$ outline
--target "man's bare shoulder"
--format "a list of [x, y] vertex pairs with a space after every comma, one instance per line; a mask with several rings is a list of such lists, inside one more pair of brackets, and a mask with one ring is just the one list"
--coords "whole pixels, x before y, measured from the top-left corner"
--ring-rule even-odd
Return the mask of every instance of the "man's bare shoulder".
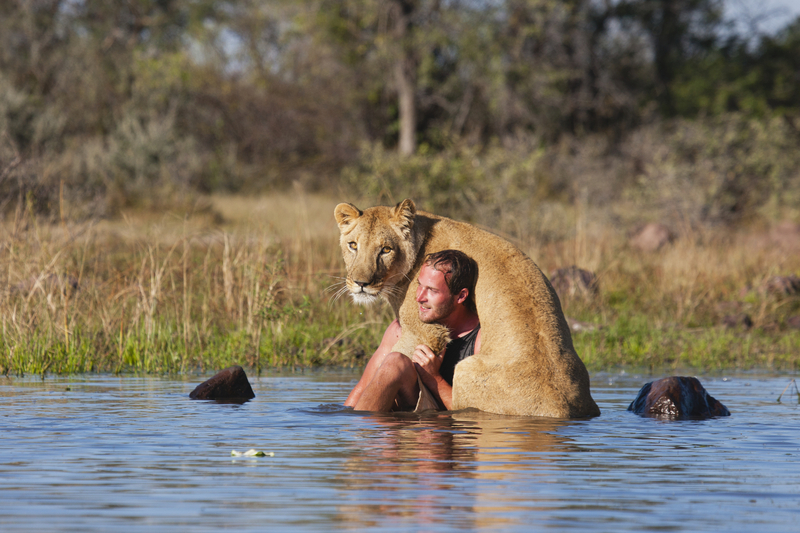
[[387, 353], [395, 346], [401, 335], [401, 328], [399, 323], [396, 319], [387, 327], [382, 338], [381, 342], [376, 351], [375, 354], [385, 355]]
[[399, 338], [402, 332], [402, 329], [398, 320], [396, 319], [390, 323], [385, 332], [384, 338], [394, 337], [392, 338]]

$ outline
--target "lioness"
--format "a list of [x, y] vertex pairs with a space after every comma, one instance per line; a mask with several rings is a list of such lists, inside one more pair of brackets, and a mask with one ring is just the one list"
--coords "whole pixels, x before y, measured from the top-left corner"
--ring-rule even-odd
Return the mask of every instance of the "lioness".
[[380, 206], [361, 210], [349, 203], [338, 204], [334, 213], [341, 233], [340, 242], [347, 270], [346, 285], [355, 303], [368, 304], [384, 299], [391, 305], [401, 325], [402, 335], [392, 350], [409, 355], [419, 343], [430, 346], [435, 353], [441, 352], [448, 340], [446, 327], [420, 322], [415, 301], [417, 273], [426, 254], [445, 249], [461, 250], [477, 261], [480, 271], [475, 293], [482, 330], [482, 347], [480, 353], [464, 360], [456, 366], [453, 382], [453, 409], [474, 408], [499, 414], [543, 416], [565, 418], [597, 416], [600, 412], [590, 393], [589, 376], [583, 363], [577, 355], [556, 293], [534, 262], [506, 240], [470, 225], [416, 210], [414, 202], [408, 198], [392, 208]]

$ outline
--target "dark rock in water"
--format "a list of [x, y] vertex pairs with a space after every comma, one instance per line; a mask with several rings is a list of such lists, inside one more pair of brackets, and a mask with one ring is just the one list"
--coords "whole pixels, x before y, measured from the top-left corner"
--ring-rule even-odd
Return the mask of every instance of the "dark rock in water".
[[244, 370], [241, 366], [232, 366], [219, 372], [211, 378], [198, 386], [190, 393], [190, 399], [197, 400], [239, 401], [243, 402], [256, 397], [248, 380]]
[[673, 376], [654, 381], [643, 386], [639, 392], [636, 399], [629, 405], [628, 410], [640, 415], [674, 419], [683, 418], [708, 418], [716, 416], [729, 416], [730, 412], [723, 404], [709, 395], [697, 378]]

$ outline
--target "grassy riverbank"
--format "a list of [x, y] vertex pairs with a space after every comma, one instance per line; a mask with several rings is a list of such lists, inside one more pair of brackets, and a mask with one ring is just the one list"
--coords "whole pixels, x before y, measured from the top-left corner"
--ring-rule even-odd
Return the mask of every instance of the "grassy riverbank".
[[[211, 371], [240, 363], [253, 371], [274, 366], [364, 365], [392, 316], [387, 306], [362, 308], [336, 296], [343, 270], [332, 213], [338, 199], [296, 193], [258, 198], [211, 197], [185, 215], [129, 213], [114, 221], [43, 223], [26, 209], [3, 221], [0, 242], [0, 372], [8, 374], [136, 371], [150, 373]], [[800, 248], [775, 244], [764, 229], [744, 233], [683, 231], [667, 248], [648, 254], [628, 247], [626, 235], [577, 208], [559, 217], [573, 225], [565, 238], [547, 239], [554, 229], [543, 226], [520, 245], [548, 275], [557, 268], [574, 264], [598, 274], [598, 293], [584, 297], [564, 297], [565, 314], [579, 323], [573, 334], [577, 350], [592, 371], [624, 366], [707, 370], [756, 368], [786, 370], [800, 367], [800, 330], [792, 327], [794, 317], [800, 315], [800, 297], [768, 290], [770, 276], [800, 274]], [[748, 315], [753, 325], [723, 326], [724, 317]]]
[[3, 281], [0, 326], [0, 366], [5, 373], [128, 371], [159, 373], [218, 369], [235, 363], [256, 369], [271, 366], [332, 364], [358, 365], [380, 326], [391, 318], [387, 308], [359, 309], [343, 299], [333, 300], [327, 288], [335, 285], [341, 270], [334, 246], [337, 230], [329, 221], [335, 201], [318, 199], [290, 200], [284, 195], [257, 201], [222, 199], [187, 216], [133, 214], [115, 222], [45, 225], [28, 215], [6, 224], [1, 263]]

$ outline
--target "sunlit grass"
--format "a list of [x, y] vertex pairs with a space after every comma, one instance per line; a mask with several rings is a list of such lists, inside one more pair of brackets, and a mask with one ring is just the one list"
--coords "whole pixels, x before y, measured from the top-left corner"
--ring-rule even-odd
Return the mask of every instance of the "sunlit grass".
[[[215, 197], [191, 215], [127, 213], [115, 221], [42, 224], [28, 210], [4, 222], [0, 250], [0, 372], [7, 374], [101, 372], [173, 373], [216, 370], [238, 363], [255, 372], [271, 367], [335, 365], [361, 366], [373, 351], [392, 315], [387, 305], [364, 308], [337, 294], [344, 273], [332, 211], [339, 199], [301, 194], [252, 198]], [[520, 244], [546, 272], [572, 264], [593, 270], [599, 278], [599, 291], [593, 299], [563, 299], [564, 314], [597, 328], [572, 334], [578, 353], [593, 372], [620, 367], [722, 369], [797, 369], [800, 362], [800, 331], [787, 326], [788, 318], [800, 314], [800, 297], [770, 294], [759, 288], [770, 275], [800, 274], [800, 252], [759, 244], [751, 235], [687, 231], [660, 252], [646, 254], [627, 248], [625, 238], [609, 226], [592, 222], [592, 214], [575, 209], [569, 238], [549, 241], [540, 237], [555, 231], [547, 226]], [[754, 327], [726, 329], [721, 318], [735, 312], [749, 315]]]
[[[256, 370], [273, 366], [361, 365], [365, 349], [391, 319], [387, 308], [361, 308], [325, 289], [340, 284], [341, 268], [333, 242], [337, 234], [330, 205], [329, 223], [315, 228], [302, 213], [302, 200], [291, 203], [294, 214], [286, 210], [287, 199], [277, 202], [240, 200], [230, 212], [256, 215], [216, 225], [203, 216], [182, 219], [167, 215], [155, 220], [149, 215], [130, 215], [117, 222], [41, 225], [29, 214], [7, 224], [0, 262], [3, 280], [0, 307], [0, 370], [8, 374], [99, 371], [159, 373], [217, 369], [237, 363]], [[277, 223], [287, 223], [279, 232], [270, 225], [270, 216], [278, 216]], [[285, 210], [275, 215], [270, 208], [281, 205]], [[265, 206], [259, 217], [257, 206]], [[237, 203], [224, 199], [225, 206]]]

